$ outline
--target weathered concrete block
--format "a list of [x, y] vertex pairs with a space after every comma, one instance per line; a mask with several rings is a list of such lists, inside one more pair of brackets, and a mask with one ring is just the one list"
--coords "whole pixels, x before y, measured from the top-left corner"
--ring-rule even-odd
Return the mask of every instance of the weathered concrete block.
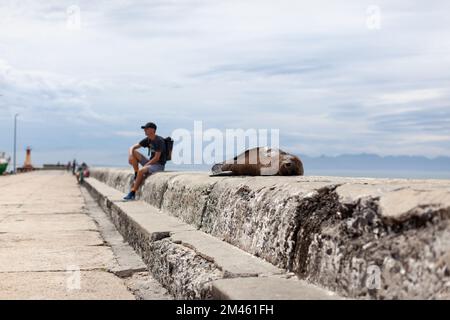
[[90, 173], [90, 176], [100, 181], [105, 183], [106, 180], [108, 175], [109, 175], [112, 170], [108, 168], [97, 167], [93, 167], [89, 169]]
[[359, 180], [354, 180], [352, 184], [346, 184], [324, 193], [316, 201], [323, 201], [322, 205], [312, 210], [304, 210], [304, 214], [297, 238], [293, 270], [301, 277], [347, 296], [383, 299], [397, 299], [414, 298], [425, 299], [445, 296], [450, 287], [450, 267], [448, 258], [450, 250], [450, 190], [432, 187], [425, 190], [417, 185], [404, 183], [383, 183], [359, 184]]
[[315, 300], [339, 300], [343, 299], [334, 293], [312, 285], [304, 281], [292, 278], [288, 279], [283, 277], [275, 276], [269, 277], [258, 277], [246, 278], [224, 279], [217, 280], [212, 283], [212, 294], [215, 299], [228, 300]]
[[210, 235], [195, 229], [194, 231], [179, 231], [171, 233], [171, 239], [175, 242], [192, 249], [199, 255], [207, 260], [215, 263], [223, 272], [225, 277], [229, 278], [244, 277], [257, 277], [263, 275], [285, 274], [284, 270], [280, 269], [265, 261], [256, 257]]
[[[424, 180], [320, 177], [209, 177], [205, 174], [174, 173], [169, 177], [166, 172], [149, 178], [142, 190], [142, 198], [172, 215], [176, 216], [208, 233], [278, 266], [294, 272], [300, 277], [349, 297], [377, 298], [436, 298], [450, 296], [450, 182], [442, 180]], [[114, 172], [105, 171], [97, 174], [111, 185], [120, 185]]]
[[91, 168], [90, 173], [92, 177], [112, 187], [125, 193], [129, 192], [133, 181], [134, 175], [131, 170], [123, 169], [99, 168]]
[[199, 228], [201, 227], [204, 213], [207, 206], [210, 193], [216, 183], [223, 180], [223, 178], [213, 178], [205, 176], [205, 174], [191, 173], [184, 173], [173, 178], [168, 181], [161, 208], [165, 211], [181, 219], [187, 223], [191, 224]]
[[150, 248], [147, 250], [143, 250], [143, 259], [149, 267], [153, 275], [176, 299], [212, 299], [210, 282], [223, 278], [223, 273], [217, 266], [198, 255], [192, 250], [183, 246], [175, 244], [169, 239], [162, 239], [162, 240], [148, 243]]
[[299, 227], [298, 212], [299, 201], [303, 198], [311, 197], [322, 187], [328, 183], [321, 182], [303, 182], [303, 178], [267, 177], [265, 179], [257, 178], [228, 178], [215, 185], [209, 196], [209, 201], [203, 219], [202, 230], [226, 241], [246, 251], [263, 258], [279, 267], [288, 268], [292, 263], [292, 254], [294, 250], [296, 238], [296, 233]]
[[[163, 196], [167, 189], [168, 181], [172, 178], [180, 174], [175, 172], [158, 172], [146, 178], [140, 189], [136, 195], [138, 199], [141, 199], [158, 208], [161, 208]], [[111, 187], [126, 193], [130, 191], [134, 181], [134, 174], [131, 169], [121, 169], [99, 168], [93, 168], [91, 171], [91, 176]]]
[[154, 174], [153, 174], [146, 179], [143, 185], [137, 194], [137, 197], [158, 208], [161, 208], [164, 196], [167, 190], [169, 181], [180, 174], [175, 172], [159, 172]]
[[215, 280], [223, 278], [223, 272], [213, 263], [203, 258], [192, 249], [175, 243], [169, 238], [171, 230], [187, 231], [189, 227], [177, 224], [174, 217], [162, 217], [158, 220], [158, 214], [151, 209], [136, 202], [121, 202], [113, 201], [104, 195], [108, 195], [117, 198], [117, 193], [112, 192], [91, 178], [85, 185], [105, 211], [126, 241], [130, 244], [141, 257], [150, 270], [153, 276], [177, 299], [206, 299], [211, 298], [211, 288], [210, 283]]

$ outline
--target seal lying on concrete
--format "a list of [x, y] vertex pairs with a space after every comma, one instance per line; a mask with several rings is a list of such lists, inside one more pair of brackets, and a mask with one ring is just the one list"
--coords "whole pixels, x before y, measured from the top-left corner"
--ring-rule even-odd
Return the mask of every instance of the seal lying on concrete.
[[303, 175], [304, 173], [303, 165], [300, 159], [296, 156], [283, 151], [279, 149], [264, 147], [257, 147], [244, 152], [234, 158], [215, 165], [211, 168], [213, 176], [230, 175], [248, 175], [252, 176], [271, 175], [289, 176], [294, 175]]

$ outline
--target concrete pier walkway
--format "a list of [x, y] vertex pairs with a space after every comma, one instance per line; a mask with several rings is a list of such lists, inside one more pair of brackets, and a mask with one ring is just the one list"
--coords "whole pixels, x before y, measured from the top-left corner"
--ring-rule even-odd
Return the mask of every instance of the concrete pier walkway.
[[449, 181], [320, 177], [209, 177], [207, 173], [165, 172], [149, 176], [137, 194], [137, 201], [123, 202], [123, 196], [129, 189], [134, 176], [130, 170], [91, 168], [91, 175], [80, 189], [72, 174], [60, 171], [44, 171], [0, 177], [0, 299], [34, 298], [41, 299], [265, 299], [450, 299], [450, 185]]
[[132, 249], [127, 246], [109, 222], [101, 219], [104, 214], [95, 214], [96, 209], [80, 188], [71, 174], [59, 171], [42, 171], [11, 176], [0, 177], [0, 299], [124, 299], [147, 298], [163, 299], [167, 297], [163, 288], [146, 273], [144, 266]]

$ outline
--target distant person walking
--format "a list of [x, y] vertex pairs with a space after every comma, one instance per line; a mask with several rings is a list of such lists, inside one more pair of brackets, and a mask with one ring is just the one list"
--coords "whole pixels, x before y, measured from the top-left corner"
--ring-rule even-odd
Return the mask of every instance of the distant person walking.
[[84, 162], [78, 167], [76, 174], [76, 177], [79, 184], [83, 183], [84, 179], [84, 178], [88, 178], [90, 175], [89, 169], [88, 165]]
[[[164, 171], [167, 158], [165, 139], [160, 136], [156, 135], [157, 126], [154, 123], [150, 122], [145, 125], [140, 127], [144, 130], [146, 137], [138, 143], [129, 148], [129, 164], [134, 168], [134, 178], [135, 180], [130, 192], [124, 198], [124, 200], [134, 200], [136, 192], [139, 188], [145, 177], [159, 171]], [[149, 149], [150, 160], [139, 152], [137, 150], [142, 147]], [[139, 164], [143, 167], [139, 169]]]
[[75, 175], [77, 164], [76, 159], [74, 159], [72, 163], [72, 174]]

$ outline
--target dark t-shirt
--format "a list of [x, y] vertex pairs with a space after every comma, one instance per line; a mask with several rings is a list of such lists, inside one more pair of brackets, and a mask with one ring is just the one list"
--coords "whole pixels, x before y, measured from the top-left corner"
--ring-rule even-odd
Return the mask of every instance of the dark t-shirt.
[[150, 138], [145, 138], [139, 142], [140, 145], [145, 148], [149, 148], [149, 154], [151, 154], [150, 160], [155, 156], [155, 152], [161, 152], [160, 158], [157, 163], [162, 164], [160, 165], [165, 165], [166, 161], [166, 147], [164, 139], [160, 136], [156, 135], [155, 139], [153, 140], [148, 139]]

